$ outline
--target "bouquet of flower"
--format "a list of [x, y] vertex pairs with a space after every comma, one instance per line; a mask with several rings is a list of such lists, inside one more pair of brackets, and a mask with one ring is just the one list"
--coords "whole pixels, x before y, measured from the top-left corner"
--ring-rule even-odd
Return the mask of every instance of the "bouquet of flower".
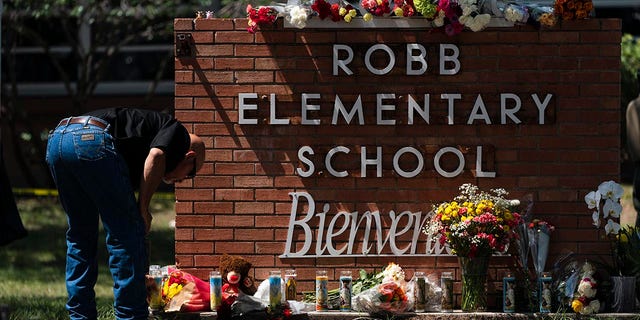
[[539, 5], [537, 4], [528, 4], [526, 7], [529, 13], [530, 17], [530, 21], [533, 24], [538, 26], [551, 27], [555, 26], [557, 22], [557, 18], [555, 13], [553, 7]]
[[441, 244], [448, 244], [452, 253], [458, 256], [472, 258], [478, 256], [488, 256], [494, 253], [502, 253], [506, 251], [511, 240], [517, 237], [516, 229], [521, 219], [519, 214], [511, 211], [512, 201], [504, 198], [508, 193], [503, 189], [492, 189], [491, 193], [480, 191], [477, 186], [470, 184], [463, 184], [460, 188], [460, 194], [452, 201], [438, 204], [432, 218], [427, 224], [424, 233], [437, 235]]
[[474, 32], [484, 30], [489, 23], [491, 19], [491, 15], [486, 13], [481, 15], [477, 4], [477, 0], [459, 0], [460, 7], [462, 8], [462, 15], [459, 19], [460, 23], [467, 27]]
[[418, 12], [423, 16], [428, 19], [431, 19], [435, 18], [435, 17], [438, 12], [438, 6], [437, 1], [435, 2], [431, 0], [413, 0], [414, 6], [417, 12]]
[[170, 272], [168, 279], [164, 282], [162, 292], [162, 296], [165, 303], [166, 304], [175, 296], [182, 290], [187, 283], [187, 280], [182, 276], [184, 275], [182, 271], [176, 269]]
[[202, 280], [190, 274], [175, 268], [167, 268], [169, 277], [164, 282], [162, 289], [162, 297], [165, 303], [164, 311], [168, 312], [179, 311], [203, 311], [208, 310], [210, 306], [209, 299], [209, 283]]
[[299, 5], [295, 5], [293, 6], [287, 6], [286, 10], [287, 14], [285, 18], [287, 21], [297, 28], [301, 29], [306, 27], [307, 21], [310, 13], [307, 8]]
[[249, 26], [247, 30], [250, 33], [255, 33], [255, 32], [260, 24], [274, 24], [279, 14], [279, 13], [274, 7], [266, 6], [261, 6], [256, 9], [248, 3], [246, 10], [247, 11], [248, 23]]
[[518, 4], [510, 3], [505, 7], [504, 12], [504, 16], [506, 20], [512, 22], [526, 24], [529, 18], [529, 13], [527, 8]]
[[374, 16], [386, 16], [391, 13], [391, 9], [390, 5], [389, 0], [361, 0], [361, 6], [369, 13]]
[[340, 0], [336, 2], [331, 3], [324, 0], [315, 0], [311, 6], [311, 10], [316, 13], [321, 20], [323, 20], [328, 17], [330, 17], [332, 21], [336, 22], [340, 21], [351, 22], [353, 17], [357, 16], [358, 12], [352, 5], [345, 1]]
[[573, 301], [572, 300], [571, 306], [574, 312], [582, 314], [590, 314], [597, 313], [600, 308], [600, 302], [596, 299], [597, 287], [597, 283], [594, 277], [595, 269], [590, 263], [586, 262], [583, 266], [579, 284]]
[[527, 226], [528, 237], [530, 250], [533, 258], [533, 262], [536, 273], [536, 275], [540, 275], [544, 270], [546, 263], [550, 241], [550, 234], [556, 229], [553, 225], [545, 221], [537, 219], [533, 219]]
[[563, 20], [568, 20], [587, 19], [593, 9], [593, 5], [592, 0], [556, 0], [554, 6], [554, 10], [555, 14]]
[[386, 312], [396, 313], [408, 311], [413, 307], [413, 300], [412, 295], [408, 294], [409, 290], [408, 284], [405, 278], [405, 274], [401, 267], [394, 263], [390, 263], [382, 272], [382, 282], [369, 289], [362, 291], [353, 298], [353, 307], [356, 311], [373, 313]]
[[393, 11], [394, 15], [400, 17], [410, 17], [415, 15], [416, 11], [414, 7], [413, 0], [394, 0], [394, 6], [395, 4]]

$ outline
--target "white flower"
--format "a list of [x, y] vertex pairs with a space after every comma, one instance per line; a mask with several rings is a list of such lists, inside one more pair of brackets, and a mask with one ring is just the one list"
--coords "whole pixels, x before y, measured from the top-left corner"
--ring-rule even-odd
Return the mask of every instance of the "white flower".
[[477, 6], [473, 5], [468, 5], [470, 6], [463, 6], [463, 16], [467, 16], [470, 15], [477, 10]]
[[473, 18], [471, 16], [467, 15], [461, 15], [463, 16], [459, 17], [459, 22], [464, 25], [467, 26], [469, 26], [472, 22]]
[[441, 27], [444, 25], [445, 21], [445, 13], [443, 10], [439, 10], [438, 13], [438, 15], [434, 18], [433, 23], [435, 27]]
[[599, 213], [598, 211], [594, 211], [592, 214], [593, 224], [595, 227], [599, 228], [600, 226]]
[[395, 282], [399, 284], [403, 284], [405, 281], [405, 274], [402, 268], [398, 265], [392, 262], [383, 270], [383, 282]]
[[522, 7], [515, 4], [508, 4], [506, 8], [504, 10], [504, 16], [507, 21], [513, 22], [526, 23], [529, 17], [529, 15], [525, 8]]
[[591, 298], [595, 296], [597, 292], [597, 290], [593, 288], [593, 284], [589, 278], [586, 278], [581, 281], [578, 287], [577, 292], [582, 296], [584, 296], [588, 298]]
[[516, 10], [515, 7], [510, 5], [505, 9], [504, 14], [506, 20], [512, 22], [517, 22], [521, 20], [522, 18], [520, 11]]
[[596, 191], [590, 191], [585, 197], [585, 201], [587, 204], [589, 209], [591, 209], [598, 208], [601, 197], [600, 193]]
[[612, 234], [618, 234], [621, 227], [619, 223], [612, 221], [614, 220], [608, 219], [608, 221], [604, 228], [607, 235]]
[[492, 17], [488, 14], [478, 14], [480, 15], [476, 15], [473, 19], [473, 23], [469, 27], [472, 31], [477, 32], [485, 29], [486, 27], [489, 23]]
[[300, 6], [292, 6], [289, 12], [289, 16], [287, 16], [288, 21], [294, 26], [297, 28], [301, 29], [307, 26], [306, 25], [306, 24], [309, 13], [307, 9]]
[[600, 308], [600, 304], [598, 300], [593, 300], [589, 303], [588, 307], [592, 309], [593, 313], [597, 313], [598, 312]]
[[614, 218], [619, 218], [622, 211], [622, 206], [619, 202], [611, 200], [612, 199], [607, 199], [603, 207], [603, 217], [606, 218], [610, 216]]
[[601, 183], [598, 187], [598, 191], [602, 196], [602, 198], [613, 199], [611, 200], [617, 201], [623, 196], [624, 190], [621, 185], [613, 181], [608, 181]]

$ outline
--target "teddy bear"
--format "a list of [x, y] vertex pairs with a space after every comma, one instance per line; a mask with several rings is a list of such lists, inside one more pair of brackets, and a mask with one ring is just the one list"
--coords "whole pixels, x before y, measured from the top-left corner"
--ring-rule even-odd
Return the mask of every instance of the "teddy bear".
[[240, 256], [234, 256], [225, 254], [220, 258], [219, 269], [224, 283], [222, 287], [222, 297], [224, 304], [231, 305], [240, 294], [253, 295], [256, 291], [253, 279], [249, 274], [252, 264], [244, 258]]

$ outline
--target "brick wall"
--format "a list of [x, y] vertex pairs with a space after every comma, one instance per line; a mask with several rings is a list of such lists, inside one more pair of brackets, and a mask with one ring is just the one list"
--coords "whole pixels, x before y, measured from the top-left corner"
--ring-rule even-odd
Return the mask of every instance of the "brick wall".
[[[432, 204], [453, 198], [459, 185], [470, 181], [484, 189], [504, 187], [514, 199], [532, 195], [535, 202], [533, 216], [552, 222], [558, 229], [553, 235], [549, 261], [566, 249], [588, 257], [607, 253], [607, 243], [598, 239], [603, 233], [593, 228], [583, 197], [605, 179], [618, 180], [620, 152], [620, 21], [609, 18], [564, 23], [556, 28], [540, 30], [527, 26], [492, 28], [476, 33], [467, 31], [453, 38], [427, 29], [297, 29], [284, 27], [282, 19], [252, 35], [246, 31], [246, 19], [175, 20], [175, 32], [193, 35], [195, 56], [176, 59], [175, 114], [191, 131], [203, 137], [207, 146], [206, 162], [198, 177], [176, 185], [176, 262], [182, 267], [202, 277], [217, 266], [221, 253], [240, 254], [254, 263], [253, 276], [265, 280], [270, 269], [297, 268], [302, 290], [311, 290], [316, 267], [327, 268], [332, 280], [341, 269], [380, 269], [392, 260], [402, 265], [410, 276], [417, 269], [430, 273], [450, 270], [460, 279], [458, 264], [454, 257], [401, 257], [279, 258], [284, 251], [292, 202], [289, 192], [308, 192], [315, 200], [317, 213], [325, 202], [330, 205], [327, 221], [337, 211], [359, 212], [379, 210], [389, 228], [389, 211], [429, 212]], [[366, 70], [363, 57], [373, 44], [386, 44], [395, 53], [397, 62], [390, 73], [376, 76]], [[395, 152], [404, 147], [416, 148], [424, 158], [424, 168], [416, 177], [402, 178], [392, 164]], [[437, 172], [433, 163], [434, 153], [448, 146], [459, 150], [465, 159], [463, 172], [450, 179]], [[428, 72], [415, 76], [406, 76], [406, 43], [421, 43], [427, 50]], [[346, 124], [344, 118], [331, 125], [336, 95], [348, 110], [360, 96], [363, 107], [364, 124]], [[452, 44], [459, 48], [460, 71], [454, 75], [440, 75], [438, 49], [441, 44]], [[353, 48], [352, 76], [341, 72], [333, 76], [332, 45], [343, 44]], [[522, 99], [518, 125], [509, 119], [500, 125], [500, 94], [511, 92]], [[410, 96], [422, 105], [425, 94], [430, 94], [430, 124], [418, 119], [409, 125], [407, 102]], [[512, 263], [509, 257], [494, 258], [491, 266], [489, 292], [496, 295], [504, 272]], [[360, 170], [361, 146], [366, 147], [369, 159], [375, 156], [375, 147], [382, 147], [382, 178], [371, 165], [364, 178]], [[303, 93], [321, 94], [309, 104], [320, 104], [320, 110], [307, 112], [311, 118], [321, 120], [321, 125], [302, 125], [301, 102]], [[383, 103], [395, 105], [395, 110], [384, 111], [382, 118], [396, 120], [395, 125], [376, 124], [376, 94], [396, 94]], [[296, 168], [309, 169], [297, 153], [302, 146], [312, 147], [316, 169], [309, 178], [296, 174]], [[239, 95], [254, 92], [257, 98], [244, 101], [258, 108], [244, 113], [258, 124], [239, 124]], [[334, 177], [324, 165], [325, 154], [338, 145], [350, 150], [336, 156], [333, 165], [337, 171], [348, 171], [348, 177]], [[480, 95], [492, 124], [479, 120], [466, 124]], [[544, 113], [545, 124], [538, 124], [539, 115], [532, 94], [553, 95]], [[462, 95], [455, 103], [454, 124], [447, 124], [448, 102], [440, 97], [445, 93]], [[482, 170], [496, 173], [495, 179], [475, 176], [477, 146], [482, 146]], [[460, 162], [450, 152], [439, 161], [443, 170], [453, 172]], [[417, 167], [417, 156], [403, 155], [398, 165], [408, 172]], [[390, 61], [378, 51], [371, 58], [374, 67], [381, 69]], [[301, 231], [293, 234], [298, 250], [305, 237]], [[276, 117], [270, 116], [271, 94], [275, 94]], [[272, 119], [289, 119], [289, 125], [271, 125]], [[410, 239], [398, 237], [400, 243], [407, 243]], [[343, 235], [334, 241], [347, 241]], [[318, 226], [315, 218], [309, 225]]]

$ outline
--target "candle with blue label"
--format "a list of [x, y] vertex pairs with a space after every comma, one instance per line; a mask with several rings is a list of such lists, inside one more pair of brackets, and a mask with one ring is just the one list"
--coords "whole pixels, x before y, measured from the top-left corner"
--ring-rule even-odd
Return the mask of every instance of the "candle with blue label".
[[282, 282], [281, 271], [277, 270], [278, 271], [271, 271], [269, 278], [269, 303], [271, 307], [275, 307], [280, 304], [281, 304], [282, 300]]
[[209, 273], [210, 295], [210, 307], [212, 311], [216, 311], [221, 305], [222, 301], [222, 279], [221, 275], [219, 271], [212, 271]]
[[515, 312], [516, 305], [515, 298], [515, 278], [512, 274], [507, 274], [503, 279], [503, 312], [507, 313], [511, 313]]
[[352, 283], [352, 276], [351, 271], [341, 271], [339, 280], [340, 284], [340, 290], [339, 288], [340, 298], [340, 311], [351, 311], [352, 307], [351, 305]]
[[552, 278], [549, 273], [543, 272], [540, 277], [538, 283], [539, 281], [539, 311], [542, 313], [547, 313], [551, 312], [551, 307], [552, 299], [551, 294]]

